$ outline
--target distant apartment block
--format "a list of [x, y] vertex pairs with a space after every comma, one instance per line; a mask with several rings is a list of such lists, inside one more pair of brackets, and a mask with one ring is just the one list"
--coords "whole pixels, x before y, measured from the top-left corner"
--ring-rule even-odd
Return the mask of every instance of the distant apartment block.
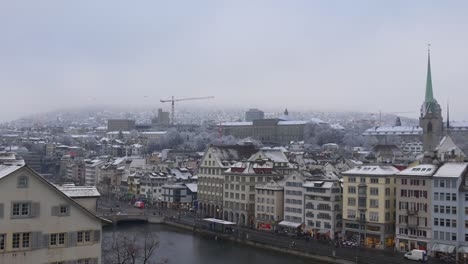
[[108, 122], [108, 131], [130, 131], [136, 129], [135, 122], [135, 120], [125, 119], [109, 119]]
[[249, 110], [245, 112], [245, 121], [249, 121], [248, 122], [261, 119], [264, 119], [264, 112], [258, 109], [249, 109]]

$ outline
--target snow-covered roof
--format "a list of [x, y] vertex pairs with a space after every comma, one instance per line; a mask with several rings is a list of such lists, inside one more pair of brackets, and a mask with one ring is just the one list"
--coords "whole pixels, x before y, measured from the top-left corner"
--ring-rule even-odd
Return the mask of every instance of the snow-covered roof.
[[287, 120], [285, 121], [280, 121], [279, 120], [278, 125], [304, 125], [308, 123], [307, 121], [299, 121], [291, 120]]
[[148, 131], [144, 132], [141, 132], [142, 135], [164, 135], [168, 132], [166, 131]]
[[306, 187], [312, 188], [310, 187], [319, 188], [329, 189], [333, 186], [333, 182], [317, 181], [306, 181], [303, 185], [303, 187], [308, 188]]
[[24, 166], [14, 166], [4, 165], [0, 165], [0, 179], [4, 177], [9, 175], [10, 174], [23, 167]]
[[396, 174], [398, 175], [409, 176], [431, 176], [436, 172], [437, 168], [437, 166], [436, 165], [426, 164], [422, 164], [424, 165], [419, 165], [405, 169]]
[[468, 165], [468, 163], [445, 163], [440, 167], [434, 175], [434, 177], [457, 177], [461, 176], [466, 169]]
[[246, 122], [241, 121], [239, 122], [223, 122], [222, 121], [221, 126], [249, 126], [253, 125], [253, 122], [244, 121]]
[[[282, 149], [264, 148], [263, 148], [258, 152], [263, 156], [262, 159], [268, 159], [276, 163], [288, 163], [289, 161], [284, 152]], [[250, 159], [249, 157], [249, 161], [253, 161], [255, 159], [253, 159], [256, 155], [254, 154]]]
[[377, 127], [370, 128], [366, 130], [363, 134], [364, 135], [418, 135], [422, 134], [423, 131], [421, 127], [417, 126], [375, 126]]
[[318, 124], [326, 124], [328, 123], [318, 118], [312, 118], [311, 117], [310, 122]]
[[197, 193], [198, 185], [195, 183], [187, 183], [185, 184], [186, 186], [191, 192], [196, 193]]
[[282, 184], [276, 181], [271, 181], [265, 184], [258, 184], [254, 187], [257, 189], [277, 190], [283, 190], [284, 188]]
[[449, 124], [450, 128], [460, 129], [461, 128], [468, 128], [468, 121], [450, 121]]
[[76, 186], [73, 184], [66, 184], [62, 185], [55, 185], [55, 187], [61, 191], [66, 195], [71, 198], [77, 198], [94, 197], [98, 197], [101, 195], [100, 194], [95, 186]]
[[369, 165], [365, 166], [359, 166], [351, 169], [347, 171], [343, 172], [343, 174], [349, 174], [368, 175], [391, 175], [395, 174], [399, 172], [399, 170], [393, 166], [389, 165]]
[[108, 135], [117, 135], [121, 133], [124, 135], [126, 135], [130, 134], [130, 131], [112, 131], [105, 133]]
[[257, 151], [254, 145], [221, 145], [219, 146], [210, 146], [208, 151], [211, 152], [220, 165], [227, 167], [231, 165], [230, 163], [236, 161], [249, 159], [248, 158]]

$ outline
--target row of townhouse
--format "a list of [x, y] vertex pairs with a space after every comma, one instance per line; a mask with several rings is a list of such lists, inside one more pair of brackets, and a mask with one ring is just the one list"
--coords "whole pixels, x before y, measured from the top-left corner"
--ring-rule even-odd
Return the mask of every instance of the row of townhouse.
[[437, 257], [451, 257], [455, 259], [463, 260], [468, 258], [468, 163], [460, 162], [447, 162], [439, 164], [423, 164], [400, 170], [393, 166], [387, 165], [368, 165], [357, 167], [343, 173], [343, 207], [344, 219], [343, 234], [345, 239], [355, 241], [363, 246], [379, 248], [394, 247], [400, 251], [408, 251], [414, 249], [420, 249], [427, 250], [430, 255]]
[[193, 202], [197, 200], [197, 184], [193, 180], [189, 179], [183, 181], [179, 180], [176, 176], [160, 172], [136, 172], [126, 177], [123, 177], [120, 187], [120, 196], [132, 199], [145, 199], [154, 204], [158, 203], [161, 204], [163, 203], [167, 206], [176, 206], [183, 205], [189, 207], [193, 206]]
[[324, 170], [317, 170], [311, 173], [299, 171], [288, 160], [283, 149], [267, 148], [257, 150], [251, 146], [209, 146], [202, 159], [198, 170], [199, 206], [198, 211], [201, 217], [216, 218], [233, 222], [239, 225], [272, 231], [280, 231], [285, 230], [290, 232], [301, 233], [305, 232], [318, 237], [323, 236], [333, 239], [341, 235], [342, 219], [342, 190], [341, 181], [335, 173]]
[[102, 225], [110, 222], [95, 216], [96, 202], [99, 195], [95, 187], [79, 187], [71, 185], [59, 186], [53, 185], [27, 166], [8, 166], [0, 165], [0, 263], [39, 263], [43, 264], [56, 263], [65, 263], [96, 264], [101, 263], [101, 247]]

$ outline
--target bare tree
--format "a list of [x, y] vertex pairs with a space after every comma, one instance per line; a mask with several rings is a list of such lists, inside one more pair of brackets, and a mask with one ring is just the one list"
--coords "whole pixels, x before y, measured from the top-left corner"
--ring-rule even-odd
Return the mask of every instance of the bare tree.
[[143, 234], [134, 232], [127, 235], [112, 233], [112, 242], [104, 247], [104, 263], [113, 264], [156, 264], [157, 262], [152, 259], [159, 246], [159, 242], [155, 233], [145, 233]]

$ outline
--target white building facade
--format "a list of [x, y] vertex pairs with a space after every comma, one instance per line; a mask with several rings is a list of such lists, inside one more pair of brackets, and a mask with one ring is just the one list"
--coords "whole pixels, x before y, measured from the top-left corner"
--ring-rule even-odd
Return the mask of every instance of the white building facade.
[[0, 166], [0, 263], [16, 264], [25, 263], [81, 263], [101, 263], [101, 244], [102, 220], [70, 198], [32, 170], [26, 166]]

